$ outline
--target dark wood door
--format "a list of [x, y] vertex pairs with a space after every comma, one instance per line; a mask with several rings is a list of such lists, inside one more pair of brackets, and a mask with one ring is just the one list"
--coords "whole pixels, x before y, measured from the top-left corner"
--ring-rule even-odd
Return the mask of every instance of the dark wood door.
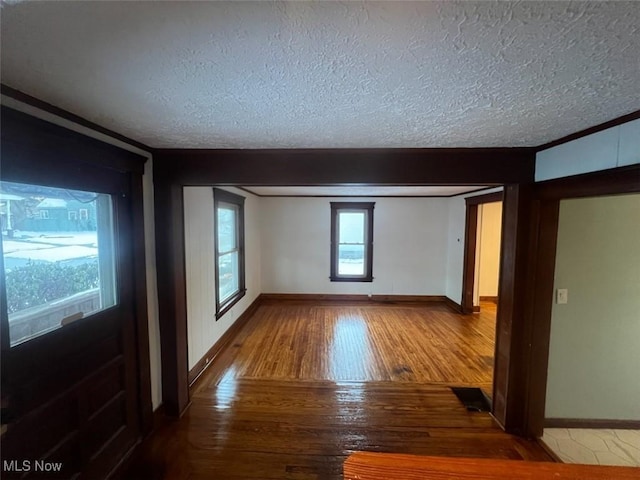
[[134, 316], [135, 311], [131, 291], [133, 274], [127, 252], [131, 251], [128, 221], [131, 217], [126, 194], [111, 196], [114, 200], [114, 255], [116, 304], [64, 326], [14, 346], [6, 346], [2, 353], [2, 396], [6, 415], [6, 431], [2, 436], [3, 478], [79, 478], [96, 479], [105, 477], [136, 443], [140, 436], [138, 413]]
[[[139, 209], [141, 204], [140, 167], [133, 174], [126, 162], [116, 163], [123, 156], [111, 147], [16, 113], [3, 109], [1, 193], [14, 205], [3, 203], [2, 254], [0, 300], [2, 359], [2, 423], [1, 478], [70, 478], [99, 480], [113, 473], [141, 439], [148, 394], [138, 365], [146, 360], [138, 345], [140, 339], [147, 341], [140, 321], [140, 262]], [[79, 282], [87, 282], [87, 271], [94, 272], [87, 284], [60, 295], [59, 291], [70, 276]], [[31, 295], [39, 278], [48, 275], [47, 288], [37, 288], [38, 306], [31, 305], [23, 297]], [[52, 320], [41, 313], [53, 311], [59, 316]], [[48, 290], [58, 292], [49, 298]]]

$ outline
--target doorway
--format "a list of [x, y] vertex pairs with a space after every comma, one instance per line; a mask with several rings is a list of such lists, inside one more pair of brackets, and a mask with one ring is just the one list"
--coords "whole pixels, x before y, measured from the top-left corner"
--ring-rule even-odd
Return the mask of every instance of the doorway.
[[637, 313], [640, 308], [640, 226], [637, 221], [640, 210], [640, 194], [632, 194], [564, 199], [560, 201], [559, 210], [547, 376], [543, 441], [566, 463], [640, 466], [640, 456], [637, 447], [640, 436], [640, 384], [637, 380], [637, 366], [640, 359], [637, 346], [640, 330]]
[[469, 314], [480, 312], [482, 301], [493, 310], [492, 304], [497, 306], [498, 298], [499, 272], [499, 266], [501, 242], [502, 204], [502, 191], [489, 194], [466, 198], [465, 243], [463, 269], [462, 313]]

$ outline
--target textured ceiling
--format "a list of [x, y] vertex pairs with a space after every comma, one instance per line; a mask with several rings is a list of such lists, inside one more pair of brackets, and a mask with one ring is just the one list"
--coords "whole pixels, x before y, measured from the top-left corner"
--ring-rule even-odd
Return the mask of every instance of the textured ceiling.
[[474, 191], [486, 188], [481, 186], [251, 186], [249, 187], [241, 187], [247, 191], [262, 196], [326, 196], [337, 197], [358, 196], [375, 197], [379, 196], [390, 197], [397, 196], [401, 197], [410, 196], [422, 197], [425, 196], [451, 196]]
[[1, 82], [154, 147], [211, 148], [391, 147], [456, 147], [535, 146], [640, 109], [640, 2], [276, 2], [8, 2], [1, 10]]

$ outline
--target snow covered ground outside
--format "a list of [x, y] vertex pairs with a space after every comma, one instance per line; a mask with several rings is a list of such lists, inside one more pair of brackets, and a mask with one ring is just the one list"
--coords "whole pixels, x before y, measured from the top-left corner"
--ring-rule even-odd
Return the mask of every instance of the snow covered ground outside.
[[341, 275], [364, 275], [364, 259], [359, 259], [355, 260], [347, 259], [340, 258], [338, 264], [338, 273]]
[[98, 257], [97, 238], [97, 232], [16, 232], [14, 239], [3, 235], [2, 239], [5, 269], [9, 270], [26, 265], [30, 262], [63, 262], [76, 265], [92, 261]]

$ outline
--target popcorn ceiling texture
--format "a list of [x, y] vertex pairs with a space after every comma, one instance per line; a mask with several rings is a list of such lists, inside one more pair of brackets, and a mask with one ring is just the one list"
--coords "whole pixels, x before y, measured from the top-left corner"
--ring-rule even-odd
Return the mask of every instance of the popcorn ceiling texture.
[[640, 3], [634, 2], [444, 2], [278, 2], [24, 2], [1, 7], [2, 82], [153, 147], [209, 148], [400, 147], [460, 147], [535, 146], [640, 109]]

